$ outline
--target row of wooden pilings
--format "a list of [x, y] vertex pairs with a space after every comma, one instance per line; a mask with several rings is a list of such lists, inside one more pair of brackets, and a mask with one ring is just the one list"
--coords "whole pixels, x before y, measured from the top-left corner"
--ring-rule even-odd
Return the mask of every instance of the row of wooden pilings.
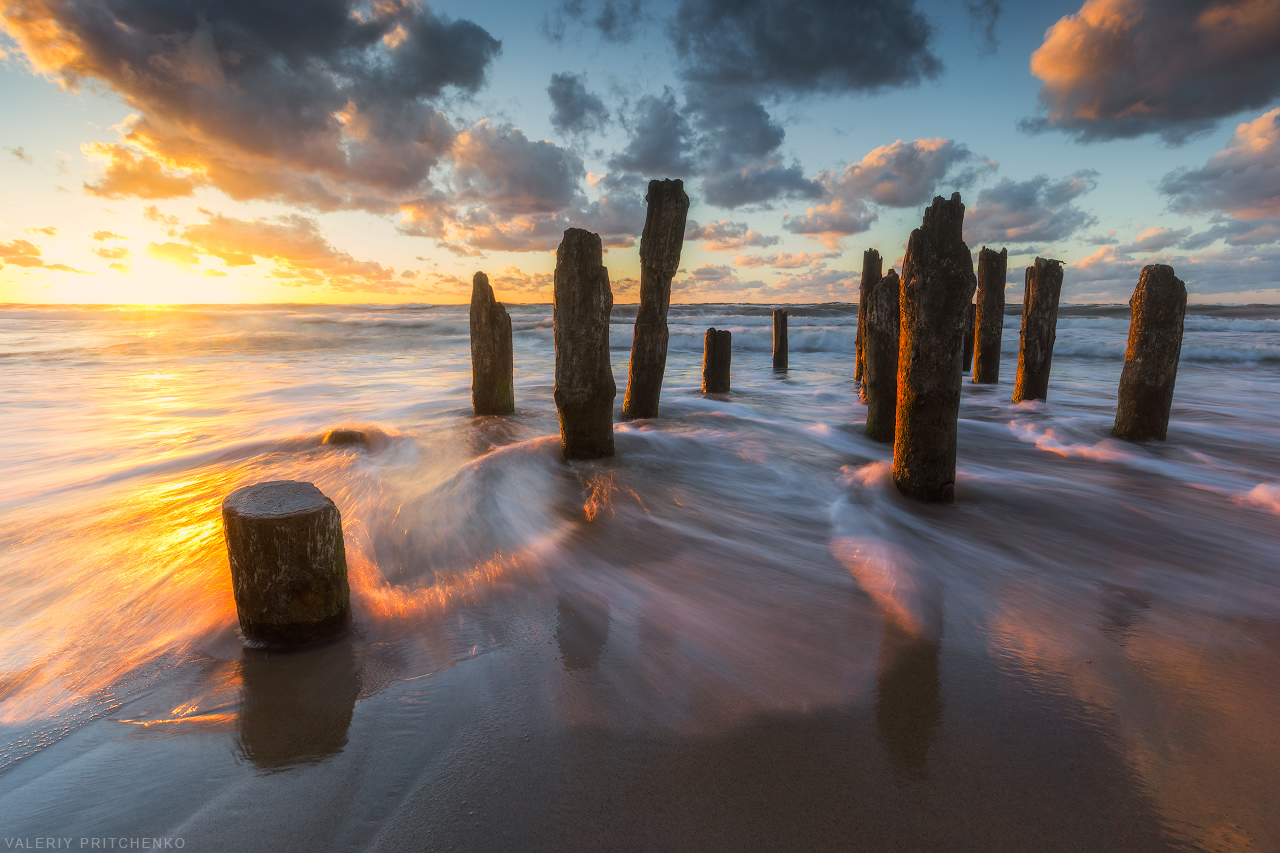
[[[901, 277], [891, 269], [883, 275], [880, 255], [873, 249], [864, 254], [854, 372], [867, 408], [866, 431], [874, 439], [893, 443], [893, 480], [902, 494], [927, 503], [953, 502], [962, 375], [972, 366], [974, 383], [996, 383], [999, 375], [1007, 252], [982, 248], [975, 278], [972, 257], [962, 238], [964, 206], [958, 194], [935, 198], [909, 240]], [[309, 482], [275, 481], [244, 486], [227, 497], [222, 506], [234, 595], [243, 636], [250, 644], [275, 647], [301, 645], [344, 633], [352, 620], [341, 519], [335, 505]], [[558, 246], [554, 279], [555, 402], [558, 409], [563, 453], [568, 460], [613, 455], [613, 408], [616, 390], [610, 362], [609, 331], [613, 300], [599, 235], [572, 227]], [[1187, 291], [1168, 265], [1145, 266], [1131, 302], [1132, 315], [1114, 433], [1129, 440], [1165, 439], [1182, 337]], [[640, 299], [622, 414], [624, 419], [657, 417], [666, 358], [671, 280], [678, 269], [689, 202], [680, 180], [650, 181], [641, 246]], [[515, 411], [511, 320], [483, 273], [475, 274], [470, 312], [473, 408], [477, 415], [504, 415]], [[1038, 258], [1027, 271], [1014, 402], [1046, 398], [1063, 272], [1060, 261]], [[712, 328], [705, 336], [703, 392], [730, 392], [731, 332]], [[787, 311], [774, 311], [774, 369], [788, 369]]]
[[[976, 277], [971, 254], [962, 237], [964, 206], [957, 192], [949, 199], [936, 197], [909, 239], [901, 277], [892, 269], [883, 274], [881, 256], [873, 249], [864, 253], [854, 370], [867, 411], [866, 432], [875, 440], [894, 443], [894, 480], [901, 492], [920, 501], [948, 503], [954, 500], [958, 416], [963, 375], [972, 368], [972, 382], [990, 384], [999, 380], [1008, 250], [980, 249]], [[554, 280], [555, 402], [559, 409], [563, 454], [568, 459], [595, 458], [613, 453], [613, 402], [616, 392], [609, 357], [609, 320], [613, 302], [599, 236], [575, 227], [566, 231], [558, 249]], [[1168, 265], [1145, 266], [1133, 297], [1128, 346], [1120, 386], [1114, 434], [1127, 440], [1165, 439], [1183, 330], [1187, 290]], [[671, 281], [679, 265], [688, 199], [679, 180], [650, 182], [646, 223], [642, 237], [640, 297], [622, 418], [656, 417], [666, 356]], [[1038, 258], [1027, 268], [1014, 401], [1046, 400], [1064, 270], [1061, 261]], [[474, 409], [477, 414], [507, 414], [514, 410], [510, 321], [482, 273], [475, 274], [471, 310]], [[706, 331], [702, 387], [705, 393], [728, 393], [732, 334], [712, 328]], [[788, 369], [787, 311], [773, 311], [773, 367]]]

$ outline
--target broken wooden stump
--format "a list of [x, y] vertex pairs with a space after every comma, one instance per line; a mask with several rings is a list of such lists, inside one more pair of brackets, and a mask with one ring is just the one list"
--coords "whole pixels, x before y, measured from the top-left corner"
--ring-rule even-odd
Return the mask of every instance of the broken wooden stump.
[[221, 509], [232, 580], [233, 594], [242, 631], [249, 643], [268, 646], [295, 646], [336, 636], [350, 626], [350, 597], [341, 518], [336, 506], [311, 483], [283, 480], [243, 486], [226, 497]]
[[[881, 278], [882, 260], [878, 252], [872, 248], [864, 252], [863, 268], [859, 288], [858, 318], [855, 342], [855, 365], [854, 378], [855, 382], [861, 382], [864, 376], [865, 366], [864, 350], [865, 344], [866, 307], [870, 291]], [[861, 395], [864, 403], [867, 397]]]
[[470, 307], [470, 343], [472, 363], [472, 390], [473, 410], [476, 415], [505, 415], [514, 412], [513, 354], [511, 320], [503, 305], [496, 300], [485, 272], [476, 272], [473, 278], [473, 289]]
[[563, 454], [566, 459], [590, 459], [614, 454], [613, 405], [616, 388], [611, 368], [609, 346], [610, 317], [613, 301], [607, 270], [602, 263], [602, 245], [599, 235], [582, 229], [569, 228], [558, 248], [554, 280], [553, 320], [556, 364], [554, 398], [559, 414]]
[[1054, 344], [1056, 337], [1056, 319], [1063, 278], [1062, 261], [1037, 257], [1034, 264], [1027, 268], [1020, 339], [1019, 355], [1013, 402], [1046, 399]]
[[732, 336], [730, 331], [711, 328], [706, 331], [704, 342], [703, 383], [702, 388], [704, 394], [716, 393], [723, 394], [730, 392], [730, 375], [732, 344]]
[[954, 502], [957, 433], [962, 374], [962, 349], [965, 315], [976, 289], [972, 258], [962, 238], [964, 207], [958, 192], [949, 200], [937, 196], [924, 214], [922, 226], [911, 233], [904, 261], [900, 301], [901, 318], [898, 365], [893, 477], [900, 492], [917, 500], [933, 503]]
[[774, 309], [773, 314], [773, 370], [788, 370], [788, 348], [787, 325], [788, 312], [784, 309]]
[[1115, 436], [1132, 441], [1152, 439], [1165, 440], [1166, 436], [1182, 341], [1187, 294], [1185, 284], [1177, 278], [1171, 266], [1158, 264], [1144, 267], [1130, 304], [1132, 313], [1125, 360], [1119, 387], [1117, 414], [1114, 429]]
[[636, 317], [627, 385], [621, 415], [623, 419], [657, 417], [669, 337], [667, 321], [672, 279], [679, 267], [689, 201], [681, 180], [652, 180], [648, 184], [646, 220], [640, 243], [640, 302]]
[[1007, 269], [1007, 249], [1003, 249], [998, 253], [984, 246], [980, 251], [978, 261], [974, 348], [972, 382], [992, 385], [999, 382], [1002, 335], [1004, 319], [1006, 273]]
[[863, 354], [864, 362], [862, 384], [863, 399], [867, 406], [866, 434], [875, 441], [893, 442], [895, 432], [900, 322], [900, 281], [896, 272], [891, 269], [873, 285], [866, 297], [867, 307]]

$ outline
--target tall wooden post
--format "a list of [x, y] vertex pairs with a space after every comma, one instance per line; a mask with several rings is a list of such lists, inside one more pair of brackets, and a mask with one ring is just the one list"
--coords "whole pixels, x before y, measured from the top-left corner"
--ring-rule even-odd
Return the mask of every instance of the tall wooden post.
[[1144, 267], [1130, 304], [1132, 313], [1125, 362], [1119, 387], [1118, 404], [1114, 433], [1121, 438], [1133, 441], [1150, 439], [1165, 440], [1166, 436], [1183, 334], [1187, 293], [1185, 284], [1175, 276], [1173, 268], [1167, 265], [1149, 265]]
[[1056, 337], [1056, 319], [1063, 278], [1063, 269], [1061, 261], [1036, 257], [1034, 265], [1027, 267], [1017, 374], [1013, 402], [1038, 399], [1045, 400], [1047, 396], [1053, 349]]
[[613, 300], [607, 270], [602, 263], [602, 245], [599, 235], [582, 229], [569, 228], [558, 248], [554, 282], [553, 320], [556, 364], [554, 398], [559, 411], [563, 453], [566, 459], [590, 459], [614, 454], [613, 405], [616, 389], [610, 363], [609, 326]]
[[[855, 366], [854, 379], [856, 383], [862, 381], [865, 367], [864, 350], [867, 300], [871, 290], [881, 277], [882, 260], [877, 250], [869, 249], [864, 252], [862, 274], [859, 289], [858, 318], [855, 342]], [[864, 403], [866, 398], [863, 394]]]
[[496, 301], [493, 290], [485, 273], [477, 271], [473, 278], [473, 290], [470, 308], [470, 343], [473, 373], [472, 384], [473, 411], [478, 415], [504, 415], [514, 412], [513, 352], [511, 320], [502, 304]]
[[730, 392], [730, 383], [732, 343], [731, 331], [712, 328], [707, 330], [704, 340], [703, 393], [715, 393], [724, 394]]
[[788, 370], [788, 345], [787, 326], [788, 312], [783, 309], [774, 309], [773, 314], [773, 370]]
[[897, 273], [891, 269], [873, 285], [867, 297], [866, 333], [862, 390], [867, 409], [866, 432], [875, 441], [890, 442], [894, 441], [897, 402], [897, 381], [900, 327], [900, 282]]
[[998, 253], [984, 246], [979, 253], [978, 263], [973, 374], [971, 379], [975, 383], [993, 384], [999, 381], [1002, 336], [1004, 318], [1006, 274], [1007, 268], [1007, 249], [1003, 249]]

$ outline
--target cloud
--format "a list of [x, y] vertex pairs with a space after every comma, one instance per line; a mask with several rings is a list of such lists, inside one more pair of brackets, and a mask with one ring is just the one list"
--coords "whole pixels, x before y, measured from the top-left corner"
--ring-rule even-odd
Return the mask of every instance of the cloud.
[[43, 259], [41, 248], [27, 240], [17, 239], [6, 243], [0, 242], [0, 269], [9, 266], [86, 274], [83, 270], [76, 269], [61, 263], [48, 263]]
[[626, 43], [633, 39], [638, 28], [647, 19], [643, 12], [643, 0], [561, 0], [554, 11], [545, 16], [542, 25], [543, 34], [550, 40], [557, 43], [562, 42], [569, 22], [595, 29], [605, 41], [613, 43]]
[[181, 266], [189, 266], [200, 263], [200, 254], [194, 247], [176, 242], [168, 242], [162, 243], [150, 242], [146, 248], [147, 256]]
[[1178, 212], [1197, 213], [1217, 210], [1245, 220], [1280, 217], [1280, 106], [1249, 122], [1241, 123], [1224, 149], [1211, 157], [1204, 167], [1195, 170], [1179, 169], [1165, 175], [1159, 185], [1160, 192], [1170, 197], [1170, 207]]
[[1263, 107], [1280, 93], [1280, 4], [1265, 0], [1089, 0], [1076, 13], [1062, 18], [1047, 31], [1044, 42], [1031, 57], [1031, 72], [1042, 81], [1039, 116], [1021, 123], [1025, 130], [1061, 129], [1084, 142], [1156, 134], [1175, 144], [1214, 126], [1219, 119], [1245, 109]]
[[995, 163], [972, 152], [964, 145], [949, 139], [933, 138], [905, 142], [897, 139], [893, 144], [878, 147], [840, 173], [824, 172], [819, 179], [825, 190], [826, 201], [787, 221], [786, 228], [793, 233], [812, 235], [833, 248], [843, 237], [868, 230], [878, 217], [877, 207], [913, 207], [925, 204], [942, 189], [950, 191], [967, 188], [981, 176], [995, 169]]
[[809, 253], [805, 252], [791, 253], [784, 252], [766, 255], [741, 255], [734, 258], [733, 265], [743, 267], [754, 268], [768, 266], [777, 269], [821, 268], [825, 267], [823, 261], [841, 256], [842, 252], [836, 251]]
[[1136, 258], [1117, 246], [1102, 247], [1085, 259], [1070, 265], [1067, 276], [1075, 296], [1120, 301], [1127, 299], [1136, 285], [1143, 266], [1154, 263], [1165, 263], [1173, 266], [1178, 276], [1186, 282], [1189, 292], [1203, 294], [1256, 292], [1280, 288], [1280, 245], [1263, 247], [1237, 246], [1185, 256], [1166, 254]]
[[1176, 246], [1189, 236], [1192, 229], [1188, 228], [1173, 230], [1162, 227], [1153, 227], [1141, 233], [1132, 244], [1117, 247], [1117, 251], [1126, 253], [1141, 252], [1153, 252]]
[[858, 282], [850, 271], [819, 268], [801, 273], [785, 276], [777, 283], [776, 288], [790, 298], [813, 302], [848, 301], [857, 293]]
[[141, 149], [121, 144], [96, 142], [81, 146], [88, 157], [104, 162], [103, 174], [95, 181], [86, 181], [83, 188], [91, 194], [108, 198], [134, 197], [148, 199], [158, 199], [191, 196], [196, 187], [209, 184], [207, 177], [201, 174], [169, 170], [161, 160], [147, 154]]
[[59, 228], [52, 226], [45, 226], [43, 227], [30, 227], [24, 230], [26, 233], [35, 234], [42, 234], [46, 236], [56, 236], [59, 232]]
[[110, 260], [117, 261], [129, 258], [132, 252], [126, 247], [99, 247], [92, 250], [97, 255], [105, 259]]
[[677, 105], [675, 94], [665, 86], [662, 96], [646, 95], [637, 100], [623, 124], [631, 134], [626, 147], [611, 158], [608, 166], [613, 170], [666, 177], [689, 177], [695, 168], [692, 154], [695, 142], [693, 130]]
[[725, 301], [745, 301], [768, 291], [768, 286], [761, 280], [742, 281], [730, 265], [703, 264], [691, 271], [682, 270], [684, 276], [673, 282], [673, 301], [682, 302]]
[[686, 225], [684, 239], [688, 241], [703, 240], [702, 248], [709, 251], [730, 251], [752, 246], [766, 247], [780, 243], [780, 238], [776, 236], [767, 236], [758, 231], [750, 230], [747, 223], [727, 220], [720, 220], [701, 226], [695, 221], [689, 221]]
[[999, 43], [996, 34], [996, 28], [1002, 9], [1001, 0], [965, 0], [965, 6], [970, 18], [971, 27], [981, 37], [983, 54], [995, 54]]
[[850, 2], [846, 0], [812, 0], [800, 4], [784, 0], [680, 0], [668, 30], [686, 81], [717, 87], [735, 88], [756, 92], [800, 94], [870, 92], [912, 84], [937, 76], [942, 65], [930, 49], [931, 29], [925, 18], [916, 10], [914, 0], [881, 0], [877, 2]]
[[24, 147], [21, 146], [14, 148], [5, 147], [4, 150], [22, 162], [29, 164], [33, 163], [32, 157], [26, 152]]
[[1251, 220], [1217, 217], [1218, 221], [1206, 230], [1194, 233], [1182, 240], [1179, 244], [1181, 248], [1192, 250], [1204, 248], [1219, 240], [1233, 246], [1244, 246], [1265, 245], [1280, 242], [1280, 218]]
[[1097, 187], [1098, 172], [1091, 170], [1081, 170], [1056, 181], [1042, 174], [1025, 181], [1015, 181], [1004, 177], [996, 185], [980, 190], [976, 202], [966, 212], [964, 227], [966, 242], [970, 245], [1001, 245], [1009, 243], [1029, 241], [1052, 244], [1067, 239], [1080, 230], [1096, 223], [1096, 217], [1075, 205], [1073, 200]]
[[602, 130], [609, 120], [609, 113], [600, 97], [588, 91], [584, 81], [585, 77], [566, 72], [552, 74], [547, 91], [553, 108], [550, 120], [553, 127], [563, 134], [586, 134]]
[[127, 239], [126, 237], [107, 230], [99, 230], [92, 233], [91, 237], [94, 241], [103, 242], [101, 241], [112, 240]]

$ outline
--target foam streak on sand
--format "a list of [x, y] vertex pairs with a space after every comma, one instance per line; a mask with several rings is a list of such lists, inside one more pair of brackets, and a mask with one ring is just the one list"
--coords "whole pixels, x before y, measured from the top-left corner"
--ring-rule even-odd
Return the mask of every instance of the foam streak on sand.
[[[1124, 306], [1062, 306], [1047, 403], [1011, 404], [1019, 306], [1007, 306], [1001, 385], [963, 384], [954, 506], [924, 506], [902, 498], [892, 484], [888, 446], [868, 440], [852, 376], [856, 309], [848, 305], [789, 306], [790, 372], [770, 370], [771, 305], [673, 306], [661, 417], [618, 427], [616, 458], [566, 463], [559, 458], [549, 306], [512, 306], [517, 412], [510, 417], [472, 418], [466, 306], [212, 306], [168, 309], [0, 307], [0, 466], [6, 476], [0, 511], [0, 836], [182, 836], [190, 849], [512, 849], [657, 849], [927, 849], [955, 837], [983, 850], [1280, 850], [1276, 708], [1280, 706], [1280, 378], [1275, 309], [1190, 306], [1167, 443], [1134, 445], [1110, 437], [1128, 319]], [[344, 521], [355, 630], [339, 642], [290, 655], [244, 651], [237, 634], [217, 506], [238, 485], [270, 479], [307, 479], [337, 503]], [[700, 394], [702, 339], [709, 326], [733, 332], [733, 394]], [[625, 376], [635, 306], [614, 308], [610, 345], [615, 378]], [[338, 427], [362, 431], [365, 442], [322, 443]]]

